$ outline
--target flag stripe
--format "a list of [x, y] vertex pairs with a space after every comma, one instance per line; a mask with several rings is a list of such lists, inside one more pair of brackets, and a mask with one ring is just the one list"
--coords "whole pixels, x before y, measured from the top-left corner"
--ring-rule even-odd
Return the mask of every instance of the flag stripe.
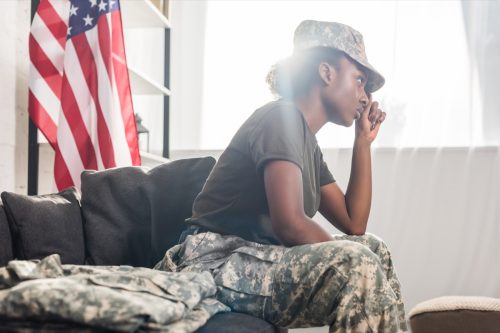
[[113, 59], [114, 79], [116, 90], [119, 96], [120, 108], [125, 128], [126, 138], [131, 156], [133, 165], [140, 165], [141, 163], [138, 142], [136, 123], [133, 109], [132, 96], [129, 83], [128, 69], [126, 63], [126, 56], [124, 46], [122, 27], [121, 15], [119, 11], [116, 11], [111, 14], [112, 28], [112, 47]]
[[54, 124], [57, 124], [58, 118], [58, 113], [60, 106], [60, 102], [59, 98], [44, 79], [38, 72], [36, 68], [30, 63], [30, 77], [29, 86], [31, 91], [36, 96], [40, 103], [46, 111], [48, 115], [52, 120]]
[[32, 37], [36, 40], [39, 45], [41, 45], [44, 53], [51, 62], [57, 69], [62, 76], [63, 69], [64, 48], [57, 42], [52, 34], [45, 24], [37, 14], [33, 19], [32, 24], [32, 28], [31, 33]]
[[76, 144], [73, 136], [63, 113], [60, 114], [58, 125], [57, 140], [58, 149], [59, 148], [71, 177], [75, 186], [79, 187], [80, 181], [80, 174], [85, 168], [80, 158]]
[[108, 15], [99, 17], [99, 22], [97, 27], [99, 48], [93, 50], [100, 50], [102, 57], [108, 76], [110, 84], [111, 86], [111, 67], [110, 69], [111, 64], [110, 37], [111, 39], [110, 30], [108, 24]]
[[[58, 18], [62, 20], [67, 27], [68, 24], [69, 13], [70, 5], [70, 1], [68, 0], [48, 0], [48, 1], [54, 10], [57, 14]], [[45, 1], [41, 0], [40, 3]]]
[[40, 104], [38, 100], [33, 93], [29, 90], [29, 98], [28, 105], [30, 112], [30, 117], [35, 125], [39, 128], [43, 129], [43, 133], [52, 147], [56, 147], [57, 135], [57, 128], [56, 124], [49, 115], [45, 108]]
[[[129, 165], [132, 163], [126, 139], [123, 121], [119, 107], [119, 103], [115, 103], [114, 95], [113, 91], [116, 90], [111, 84], [111, 79], [108, 75], [103, 59], [105, 56], [101, 54], [101, 48], [94, 48], [93, 53], [97, 68], [98, 82], [98, 89], [99, 99], [103, 110], [109, 110], [104, 115], [107, 126], [113, 138], [113, 146], [115, 154], [115, 161], [117, 166]], [[90, 44], [97, 43], [100, 38], [96, 30], [85, 33]]]
[[[78, 92], [74, 94], [76, 102], [80, 111], [81, 117], [89, 134], [96, 157], [98, 170], [105, 169], [102, 160], [98, 142], [97, 131], [95, 130], [97, 127], [97, 113], [95, 105], [85, 80], [84, 75], [80, 66], [67, 66], [65, 70], [65, 75], [74, 92]], [[66, 57], [69, 59], [77, 59], [77, 55], [72, 43], [68, 43], [66, 50]]]
[[107, 128], [99, 101], [97, 89], [97, 75], [96, 68], [92, 52], [85, 33], [83, 33], [73, 37], [71, 42], [75, 48], [87, 85], [95, 104], [97, 113], [97, 124], [98, 140], [104, 167], [109, 168], [116, 166], [115, 159], [113, 155], [113, 145], [108, 128]]
[[56, 145], [55, 151], [54, 172], [55, 178], [55, 182], [58, 189], [64, 189], [74, 185], [74, 183], [65, 161], [58, 147]]
[[42, 1], [39, 5], [37, 12], [42, 21], [43, 21], [48, 29], [52, 34], [57, 42], [64, 48], [66, 40], [67, 32], [68, 28], [66, 23], [60, 18], [58, 14], [52, 6], [52, 4], [48, 1]]
[[84, 167], [91, 169], [97, 169], [96, 157], [93, 145], [84, 122], [74, 95], [66, 75], [63, 77], [62, 94], [64, 97], [61, 101], [62, 110], [65, 118], [72, 133], [79, 154]]
[[29, 37], [30, 59], [33, 65], [37, 70], [40, 76], [45, 80], [47, 84], [55, 95], [59, 98], [60, 94], [61, 86], [61, 75], [57, 68], [53, 64], [47, 56], [36, 40], [31, 36]]

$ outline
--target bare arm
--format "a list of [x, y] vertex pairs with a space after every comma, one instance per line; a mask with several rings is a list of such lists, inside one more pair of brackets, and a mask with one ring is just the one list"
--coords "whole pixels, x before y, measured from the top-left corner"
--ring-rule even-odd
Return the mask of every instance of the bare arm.
[[347, 234], [356, 235], [363, 235], [366, 231], [371, 205], [372, 191], [371, 154], [371, 145], [377, 134], [381, 124], [385, 118], [385, 113], [378, 109], [378, 103], [375, 102], [367, 107], [370, 112], [364, 111], [360, 119], [356, 121], [356, 136], [353, 148], [351, 171], [348, 187], [345, 196], [336, 183], [326, 185], [321, 188], [321, 202], [319, 210], [322, 215], [339, 230]]
[[279, 160], [269, 162], [265, 167], [264, 172], [264, 180], [265, 188], [273, 230], [277, 237], [284, 245], [289, 246], [322, 242], [332, 240], [331, 235], [322, 228], [305, 214], [303, 203], [303, 190], [301, 170], [297, 165], [291, 162]]

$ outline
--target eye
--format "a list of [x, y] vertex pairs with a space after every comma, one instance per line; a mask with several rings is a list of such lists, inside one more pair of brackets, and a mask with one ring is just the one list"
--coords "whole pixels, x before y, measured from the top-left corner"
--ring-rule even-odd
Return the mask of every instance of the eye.
[[357, 79], [356, 79], [359, 84], [359, 85], [363, 85], [365, 82], [365, 81], [364, 77], [360, 76], [358, 76]]

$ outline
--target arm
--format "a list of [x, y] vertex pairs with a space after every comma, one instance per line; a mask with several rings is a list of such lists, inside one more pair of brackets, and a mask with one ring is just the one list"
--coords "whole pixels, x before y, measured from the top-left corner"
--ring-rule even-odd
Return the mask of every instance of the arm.
[[290, 246], [316, 243], [326, 241], [333, 240], [330, 234], [323, 229], [305, 214], [303, 204], [303, 190], [301, 170], [297, 165], [291, 162], [282, 160], [276, 160], [267, 163], [264, 169], [264, 183], [270, 214], [273, 231], [281, 242], [286, 246]]
[[347, 234], [354, 235], [361, 235], [366, 232], [367, 224], [370, 211], [372, 195], [371, 152], [370, 153], [371, 144], [376, 137], [381, 124], [385, 118], [385, 113], [378, 109], [378, 103], [375, 102], [367, 107], [370, 112], [364, 111], [360, 119], [356, 121], [356, 135], [354, 143], [350, 178], [347, 190], [345, 195], [335, 182], [321, 187], [321, 201], [319, 210], [322, 215], [339, 230]]

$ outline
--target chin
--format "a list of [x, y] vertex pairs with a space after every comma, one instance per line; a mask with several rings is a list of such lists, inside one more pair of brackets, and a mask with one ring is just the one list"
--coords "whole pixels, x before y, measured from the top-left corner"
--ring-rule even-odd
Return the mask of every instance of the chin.
[[353, 117], [349, 117], [345, 119], [344, 120], [343, 125], [346, 127], [350, 127], [352, 126], [354, 122], [354, 118]]

